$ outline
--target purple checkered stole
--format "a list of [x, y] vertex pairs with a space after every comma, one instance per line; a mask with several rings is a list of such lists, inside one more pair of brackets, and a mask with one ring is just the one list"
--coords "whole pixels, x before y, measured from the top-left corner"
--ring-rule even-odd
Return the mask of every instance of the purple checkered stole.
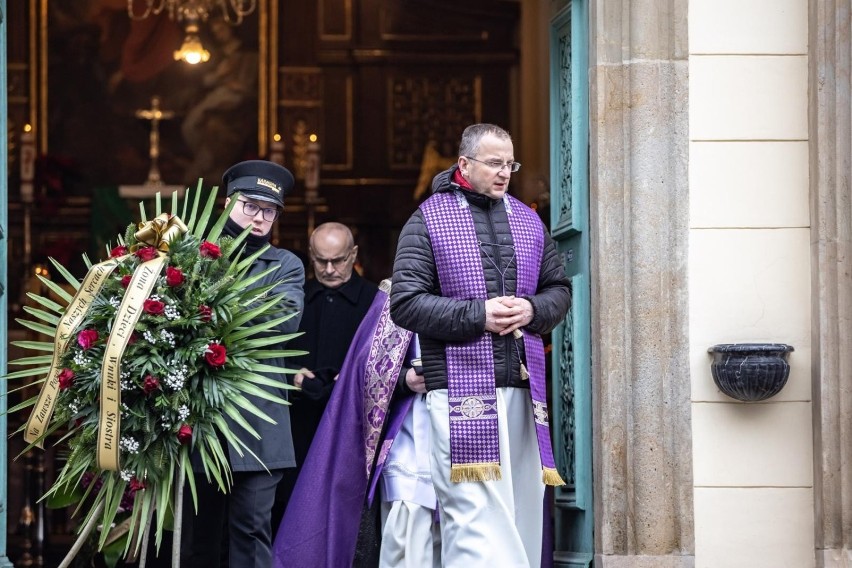
[[391, 320], [389, 310], [389, 298], [385, 298], [371, 341], [369, 352], [365, 366], [365, 372], [363, 418], [363, 435], [365, 447], [365, 464], [367, 476], [369, 478], [395, 386], [413, 333], [397, 326]]
[[[450, 424], [451, 480], [455, 482], [501, 479], [499, 441], [492, 339], [490, 332], [467, 342], [446, 343]], [[420, 206], [430, 237], [442, 294], [446, 297], [465, 300], [488, 298], [480, 251], [473, 220], [467, 201], [461, 192], [443, 192], [434, 194]], [[544, 242], [544, 227], [534, 212], [513, 197], [505, 195], [504, 202], [516, 252], [518, 281], [517, 296], [529, 296], [536, 293]], [[549, 433], [546, 399], [544, 353], [540, 336], [524, 331], [523, 336], [530, 381], [538, 442], [543, 468], [544, 483], [559, 485], [563, 483], [555, 469]]]

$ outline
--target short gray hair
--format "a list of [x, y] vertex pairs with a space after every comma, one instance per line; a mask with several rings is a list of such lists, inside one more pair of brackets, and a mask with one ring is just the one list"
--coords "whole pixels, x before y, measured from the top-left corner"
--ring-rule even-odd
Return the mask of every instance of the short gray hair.
[[511, 141], [511, 136], [506, 130], [493, 124], [483, 123], [469, 125], [463, 132], [459, 148], [459, 156], [475, 156], [478, 152], [481, 139], [485, 136], [490, 134], [500, 139]]

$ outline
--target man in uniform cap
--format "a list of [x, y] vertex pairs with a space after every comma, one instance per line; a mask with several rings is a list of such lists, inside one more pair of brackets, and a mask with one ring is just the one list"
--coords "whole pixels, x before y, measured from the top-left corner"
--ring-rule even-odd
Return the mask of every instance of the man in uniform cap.
[[[196, 475], [198, 488], [198, 511], [195, 516], [187, 515], [191, 520], [191, 534], [185, 535], [183, 553], [185, 566], [210, 568], [219, 565], [222, 529], [227, 511], [229, 560], [230, 568], [268, 568], [271, 564], [272, 531], [270, 524], [271, 509], [275, 499], [276, 487], [285, 469], [296, 466], [287, 407], [252, 395], [251, 401], [277, 423], [271, 424], [251, 414], [243, 416], [262, 437], [258, 440], [246, 435], [242, 440], [260, 461], [244, 450], [242, 457], [233, 446], [228, 448], [234, 483], [229, 494], [225, 496], [201, 476]], [[269, 244], [271, 229], [284, 204], [284, 197], [294, 184], [294, 178], [286, 168], [268, 161], [252, 160], [235, 164], [224, 173], [223, 182], [227, 192], [227, 203], [234, 199], [239, 201], [232, 210], [223, 233], [236, 238], [247, 227], [253, 227], [245, 242], [244, 257]], [[273, 332], [285, 334], [295, 333], [298, 329], [303, 307], [304, 266], [293, 252], [270, 246], [253, 263], [249, 274], [256, 274], [271, 268], [276, 269], [253, 285], [260, 286], [277, 283], [270, 295], [284, 292], [285, 311], [299, 313], [278, 326]], [[266, 388], [281, 398], [287, 397], [284, 388]], [[286, 360], [274, 358], [269, 364], [283, 366]], [[284, 375], [271, 375], [283, 385], [286, 381]], [[258, 318], [247, 325], [261, 323]], [[274, 349], [284, 346], [269, 346]]]

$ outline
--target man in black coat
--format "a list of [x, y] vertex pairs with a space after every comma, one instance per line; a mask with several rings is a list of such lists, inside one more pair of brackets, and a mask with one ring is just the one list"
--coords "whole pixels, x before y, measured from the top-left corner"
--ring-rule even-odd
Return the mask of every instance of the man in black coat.
[[[191, 508], [187, 508], [184, 526], [188, 533], [182, 542], [183, 565], [192, 568], [208, 568], [220, 565], [223, 526], [226, 519], [230, 568], [269, 568], [271, 564], [271, 548], [272, 538], [271, 511], [277, 485], [286, 469], [296, 465], [287, 406], [255, 396], [249, 396], [252, 402], [275, 421], [273, 425], [249, 413], [243, 417], [262, 437], [258, 440], [246, 435], [242, 440], [257, 458], [244, 451], [242, 456], [234, 447], [228, 445], [228, 460], [233, 473], [233, 484], [228, 495], [220, 493], [215, 484], [207, 482], [195, 466], [198, 494], [198, 512], [195, 516]], [[287, 169], [272, 162], [253, 160], [234, 165], [225, 172], [222, 183], [227, 189], [228, 200], [238, 200], [222, 232], [235, 238], [249, 225], [252, 229], [245, 241], [245, 254], [251, 254], [269, 244], [271, 229], [283, 206], [285, 194], [293, 187], [294, 179]], [[283, 301], [285, 312], [301, 312], [303, 303], [304, 269], [302, 262], [290, 251], [270, 246], [252, 264], [249, 274], [258, 274], [271, 268], [276, 269], [255, 283], [255, 287], [276, 283], [271, 294], [285, 293]], [[298, 314], [274, 328], [274, 332], [284, 334], [294, 333], [300, 324]], [[287, 399], [284, 374], [271, 376], [282, 384], [281, 388], [266, 387], [273, 395]], [[284, 366], [289, 360], [281, 358], [268, 361], [271, 365]]]
[[377, 285], [362, 278], [354, 269], [358, 251], [351, 231], [344, 224], [329, 222], [318, 226], [311, 235], [309, 254], [315, 277], [307, 281], [305, 288], [305, 307], [300, 329], [304, 334], [290, 342], [289, 348], [309, 352], [304, 357], [290, 359], [290, 364], [302, 367], [293, 380], [294, 385], [302, 389], [291, 396], [292, 404], [290, 412], [297, 468], [287, 472], [280, 486], [273, 522], [280, 521], [299, 472], [310, 447], [355, 332], [368, 310], [378, 290]]

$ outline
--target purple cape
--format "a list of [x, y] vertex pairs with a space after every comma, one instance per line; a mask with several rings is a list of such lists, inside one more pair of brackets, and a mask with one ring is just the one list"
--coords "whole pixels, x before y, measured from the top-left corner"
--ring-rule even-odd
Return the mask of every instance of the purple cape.
[[[367, 365], [381, 358], [383, 349], [375, 350], [374, 334], [380, 324], [393, 325], [387, 315], [388, 294], [380, 290], [356, 333], [344, 362], [337, 382], [301, 471], [275, 539], [273, 550], [273, 567], [278, 568], [323, 568], [331, 566], [351, 566], [354, 558], [362, 509], [366, 502], [369, 480], [364, 430], [365, 372]], [[395, 403], [385, 420], [389, 421], [388, 434], [398, 429], [408, 405]], [[405, 353], [411, 336], [407, 332], [403, 335], [405, 344], [397, 344]], [[382, 370], [395, 377], [400, 367], [387, 367]], [[374, 449], [382, 446], [380, 439]]]

